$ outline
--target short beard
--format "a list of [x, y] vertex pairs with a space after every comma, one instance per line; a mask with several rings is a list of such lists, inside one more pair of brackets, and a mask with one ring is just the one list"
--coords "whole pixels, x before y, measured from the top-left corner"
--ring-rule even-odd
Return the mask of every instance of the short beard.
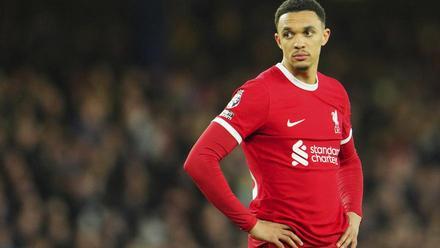
[[295, 66], [294, 69], [298, 71], [303, 72], [307, 71], [310, 67], [311, 66], [305, 65], [301, 66]]

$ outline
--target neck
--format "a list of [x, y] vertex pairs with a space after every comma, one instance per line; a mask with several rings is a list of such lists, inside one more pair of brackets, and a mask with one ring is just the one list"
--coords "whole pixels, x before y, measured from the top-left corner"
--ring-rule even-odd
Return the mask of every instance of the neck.
[[294, 68], [288, 63], [287, 63], [284, 58], [282, 61], [283, 66], [289, 70], [296, 78], [305, 83], [310, 84], [316, 84], [317, 70], [316, 66], [313, 66], [305, 70], [299, 70]]

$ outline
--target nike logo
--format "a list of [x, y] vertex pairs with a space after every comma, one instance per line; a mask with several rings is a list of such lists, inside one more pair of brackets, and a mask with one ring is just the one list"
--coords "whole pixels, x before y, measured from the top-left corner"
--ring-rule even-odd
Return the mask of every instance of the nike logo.
[[292, 127], [304, 121], [306, 119], [304, 119], [294, 122], [290, 122], [290, 120], [287, 121], [287, 125], [288, 127]]

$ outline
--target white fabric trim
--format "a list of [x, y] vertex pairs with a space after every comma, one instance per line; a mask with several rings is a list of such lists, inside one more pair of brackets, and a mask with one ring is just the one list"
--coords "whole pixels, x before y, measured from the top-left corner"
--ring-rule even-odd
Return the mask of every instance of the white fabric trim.
[[234, 127], [233, 127], [227, 122], [223, 119], [219, 117], [217, 117], [211, 122], [215, 122], [219, 124], [225, 128], [236, 140], [238, 143], [239, 145], [242, 141], [242, 138], [240, 134], [236, 131]]
[[252, 200], [256, 199], [256, 198], [258, 195], [258, 185], [256, 180], [251, 171], [249, 171], [252, 179], [254, 183], [254, 186], [252, 190]]
[[282, 63], [277, 63], [276, 66], [285, 76], [290, 81], [296, 86], [304, 90], [311, 91], [315, 91], [318, 87], [318, 85], [319, 81], [317, 75], [316, 78], [316, 82], [315, 84], [311, 84], [305, 83], [296, 78]]
[[342, 140], [341, 140], [340, 144], [343, 145], [349, 142], [352, 137], [352, 129], [350, 129], [349, 136], [346, 138]]

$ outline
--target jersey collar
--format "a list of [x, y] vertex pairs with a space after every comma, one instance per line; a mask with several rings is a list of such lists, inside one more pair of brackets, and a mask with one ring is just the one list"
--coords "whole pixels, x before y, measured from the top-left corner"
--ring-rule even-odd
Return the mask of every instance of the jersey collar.
[[319, 79], [318, 81], [318, 76], [316, 76], [316, 82], [315, 84], [311, 84], [305, 83], [296, 78], [290, 71], [281, 64], [283, 63], [277, 63], [276, 66], [284, 75], [287, 79], [296, 86], [304, 90], [311, 91], [315, 91], [318, 87]]

